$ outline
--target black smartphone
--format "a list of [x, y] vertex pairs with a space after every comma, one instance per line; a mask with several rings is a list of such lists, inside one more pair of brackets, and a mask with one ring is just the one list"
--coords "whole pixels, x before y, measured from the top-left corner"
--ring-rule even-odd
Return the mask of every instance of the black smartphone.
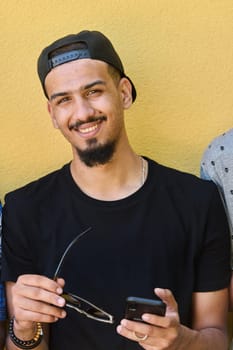
[[155, 314], [160, 316], [164, 316], [166, 311], [166, 305], [162, 300], [158, 298], [154, 299], [150, 299], [138, 297], [131, 296], [126, 299], [126, 305], [125, 318], [130, 320], [144, 322], [141, 318], [142, 314], [146, 313]]

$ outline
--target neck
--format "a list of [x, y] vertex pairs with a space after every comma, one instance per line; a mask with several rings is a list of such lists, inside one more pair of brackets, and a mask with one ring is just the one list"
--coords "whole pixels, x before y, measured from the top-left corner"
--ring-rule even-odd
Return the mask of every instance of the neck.
[[71, 172], [74, 180], [81, 190], [89, 196], [96, 199], [109, 201], [122, 199], [134, 193], [144, 184], [147, 174], [147, 162], [132, 151], [127, 154], [123, 154], [119, 159], [116, 155], [108, 164], [92, 167], [88, 167], [78, 159], [74, 159], [71, 164]]

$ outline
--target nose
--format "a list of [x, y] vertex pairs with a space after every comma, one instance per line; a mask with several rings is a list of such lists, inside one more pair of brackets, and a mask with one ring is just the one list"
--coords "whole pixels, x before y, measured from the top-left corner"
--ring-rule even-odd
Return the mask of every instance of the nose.
[[91, 104], [87, 99], [83, 98], [76, 98], [73, 105], [73, 111], [72, 115], [73, 117], [73, 121], [85, 121], [90, 117], [94, 116], [95, 114], [95, 110]]

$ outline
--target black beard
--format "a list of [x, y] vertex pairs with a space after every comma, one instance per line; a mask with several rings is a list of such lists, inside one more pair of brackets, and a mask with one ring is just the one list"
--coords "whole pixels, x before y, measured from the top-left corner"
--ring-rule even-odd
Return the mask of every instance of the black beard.
[[[103, 145], [99, 145], [83, 150], [76, 148], [76, 150], [80, 159], [86, 166], [91, 167], [105, 164], [109, 162], [112, 158], [115, 151], [116, 141], [115, 139], [114, 141], [110, 141], [107, 143]], [[96, 143], [96, 139], [92, 139], [90, 142], [91, 146]]]

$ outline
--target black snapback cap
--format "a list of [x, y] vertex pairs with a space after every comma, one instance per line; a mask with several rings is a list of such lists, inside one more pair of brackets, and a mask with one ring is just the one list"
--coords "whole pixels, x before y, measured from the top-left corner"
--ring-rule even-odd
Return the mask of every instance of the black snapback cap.
[[[130, 82], [132, 86], [132, 96], [133, 102], [136, 98], [136, 90], [130, 78], [125, 74], [123, 65], [118, 55], [109, 39], [99, 31], [92, 31], [84, 30], [77, 34], [71, 34], [55, 41], [45, 48], [41, 53], [38, 59], [38, 64], [37, 68], [39, 77], [46, 97], [48, 97], [44, 85], [47, 74], [55, 67], [75, 60], [88, 58], [103, 61], [116, 68], [119, 72], [121, 77], [126, 77]], [[65, 47], [76, 43], [83, 43], [83, 48], [77, 49], [69, 49], [66, 51]], [[63, 48], [64, 46], [64, 52], [56, 54], [56, 50]]]

